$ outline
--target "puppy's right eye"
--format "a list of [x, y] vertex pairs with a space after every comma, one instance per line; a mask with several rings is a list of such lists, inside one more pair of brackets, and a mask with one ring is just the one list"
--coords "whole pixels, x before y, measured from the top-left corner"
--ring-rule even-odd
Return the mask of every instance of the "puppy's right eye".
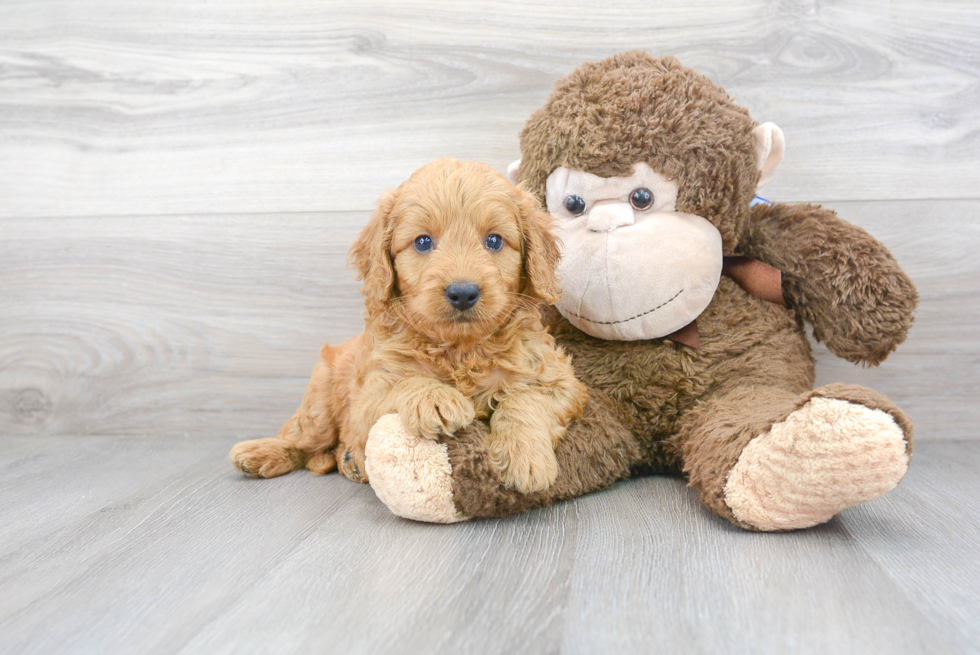
[[422, 253], [430, 252], [433, 248], [433, 243], [431, 237], [427, 235], [419, 235], [414, 242], [414, 246], [417, 252]]
[[564, 200], [564, 205], [567, 211], [574, 216], [578, 216], [584, 213], [586, 206], [585, 201], [580, 197], [576, 195], [569, 195]]

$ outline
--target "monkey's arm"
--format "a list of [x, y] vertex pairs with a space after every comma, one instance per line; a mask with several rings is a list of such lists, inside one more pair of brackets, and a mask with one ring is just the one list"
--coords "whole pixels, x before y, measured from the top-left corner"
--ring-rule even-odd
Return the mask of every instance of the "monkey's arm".
[[781, 270], [783, 291], [787, 304], [803, 319], [812, 324], [814, 336], [838, 356], [853, 362], [876, 365], [885, 359], [905, 338], [913, 320], [912, 314], [918, 302], [918, 294], [913, 284], [886, 248], [865, 231], [840, 219], [834, 212], [815, 205], [772, 204], [755, 206], [741, 242], [741, 254], [756, 258]]

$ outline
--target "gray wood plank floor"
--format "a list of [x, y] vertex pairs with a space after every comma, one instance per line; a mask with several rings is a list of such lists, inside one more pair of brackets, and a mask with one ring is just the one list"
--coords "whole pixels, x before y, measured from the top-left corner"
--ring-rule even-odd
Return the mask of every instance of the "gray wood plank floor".
[[5, 0], [0, 6], [0, 215], [27, 216], [236, 213], [368, 209], [384, 185], [398, 184], [409, 172], [439, 155], [486, 161], [501, 169], [518, 156], [517, 131], [548, 95], [552, 81], [581, 63], [635, 47], [674, 55], [714, 78], [763, 120], [773, 120], [787, 131], [790, 155], [769, 193], [786, 200], [840, 200], [976, 198], [976, 157], [980, 139], [978, 64], [980, 58], [980, 8], [971, 0], [817, 2], [812, 0], [661, 0], [655, 3], [628, 1], [552, 0], [531, 3], [441, 0], [410, 2], [315, 0], [267, 1], [119, 0]]
[[508, 520], [437, 526], [396, 519], [369, 489], [334, 475], [297, 473], [268, 481], [245, 480], [225, 459], [231, 440], [104, 437], [0, 438], [0, 459], [8, 472], [0, 484], [0, 653], [480, 652], [485, 653], [954, 653], [980, 650], [980, 489], [975, 482], [980, 462], [980, 441], [932, 442], [920, 445], [911, 472], [896, 491], [877, 501], [849, 510], [823, 527], [784, 535], [742, 532], [708, 514], [679, 479], [656, 477], [631, 480], [602, 492]]

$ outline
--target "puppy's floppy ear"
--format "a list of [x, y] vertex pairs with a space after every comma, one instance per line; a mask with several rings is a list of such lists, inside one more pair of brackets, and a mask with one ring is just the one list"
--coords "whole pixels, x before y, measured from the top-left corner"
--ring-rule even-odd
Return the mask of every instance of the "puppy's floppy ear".
[[393, 262], [390, 250], [395, 221], [391, 215], [397, 195], [396, 191], [389, 189], [380, 197], [375, 211], [349, 251], [349, 265], [357, 270], [357, 278], [363, 281], [361, 292], [370, 316], [384, 311], [394, 293], [395, 277]]
[[517, 191], [521, 217], [521, 224], [524, 242], [523, 247], [523, 262], [527, 283], [523, 292], [536, 297], [552, 305], [560, 300], [561, 290], [556, 271], [560, 253], [559, 241], [552, 231], [553, 217], [543, 209], [537, 199], [530, 193], [518, 187]]

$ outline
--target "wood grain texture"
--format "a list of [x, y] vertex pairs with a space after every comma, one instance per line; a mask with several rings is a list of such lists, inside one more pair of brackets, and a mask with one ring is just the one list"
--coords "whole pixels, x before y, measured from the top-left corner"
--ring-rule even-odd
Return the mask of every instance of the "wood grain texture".
[[359, 332], [362, 306], [353, 274], [345, 268], [347, 248], [368, 216], [358, 215], [252, 215], [229, 217], [49, 219], [9, 220], [12, 236], [0, 242], [0, 281], [4, 305], [0, 318], [0, 431], [36, 434], [264, 434], [275, 431], [296, 407], [323, 341], [339, 342]]
[[[980, 442], [947, 442], [922, 444], [914, 467], [897, 491], [813, 530], [783, 534], [744, 533], [708, 513], [680, 480], [660, 477], [638, 479], [547, 509], [508, 519], [446, 526], [413, 523], [393, 517], [368, 488], [335, 475], [315, 476], [302, 472], [267, 481], [247, 480], [232, 470], [225, 456], [231, 440], [200, 437], [185, 439], [74, 437], [0, 438], [0, 459], [36, 469], [16, 485], [0, 487], [0, 521], [19, 537], [0, 552], [0, 653], [123, 652], [138, 646], [141, 653], [341, 652], [626, 653], [673, 652], [710, 653], [973, 653], [980, 637], [980, 570], [975, 561], [980, 539], [974, 520], [980, 504], [974, 473], [980, 465]], [[63, 497], [73, 494], [85, 501], [67, 503]]]
[[[8, 232], [0, 247], [0, 434], [207, 434], [257, 437], [273, 434], [296, 407], [322, 342], [338, 343], [361, 330], [359, 289], [346, 265], [346, 250], [367, 218], [367, 212], [342, 213], [174, 217], [119, 217], [4, 220]], [[864, 227], [888, 245], [919, 287], [923, 298], [909, 340], [880, 368], [862, 370], [818, 348], [818, 382], [845, 381], [869, 385], [893, 397], [914, 418], [918, 438], [978, 438], [976, 397], [980, 394], [980, 262], [974, 254], [980, 239], [980, 201], [903, 202], [831, 203], [842, 217]]]
[[[937, 626], [949, 626], [948, 635], [968, 652], [978, 652], [980, 646], [980, 585], [970, 582], [966, 587], [951, 583], [943, 573], [951, 565], [957, 568], [964, 581], [980, 580], [980, 561], [977, 557], [980, 534], [977, 475], [980, 465], [976, 441], [969, 447], [963, 442], [942, 442], [923, 445], [914, 456], [914, 463], [905, 481], [882, 502], [873, 502], [844, 513], [839, 519], [843, 526], [879, 566], [890, 571], [891, 579], [919, 609], [930, 617]], [[905, 524], [913, 520], [917, 526], [912, 530]]]
[[289, 3], [170, 0], [74, 2], [70, 0], [9, 0], [0, 5], [0, 217], [136, 215], [363, 210], [370, 207], [383, 186], [397, 183], [420, 165], [441, 155], [487, 161], [501, 170], [518, 155], [517, 133], [530, 113], [544, 101], [554, 80], [583, 62], [635, 47], [675, 55], [723, 85], [759, 119], [780, 123], [788, 136], [789, 156], [768, 192], [789, 200], [976, 198], [980, 133], [980, 6], [970, 1], [904, 2], [729, 1], [603, 2], [601, 12], [588, 0], [461, 2], [442, 0], [408, 3], [295, 0]]

